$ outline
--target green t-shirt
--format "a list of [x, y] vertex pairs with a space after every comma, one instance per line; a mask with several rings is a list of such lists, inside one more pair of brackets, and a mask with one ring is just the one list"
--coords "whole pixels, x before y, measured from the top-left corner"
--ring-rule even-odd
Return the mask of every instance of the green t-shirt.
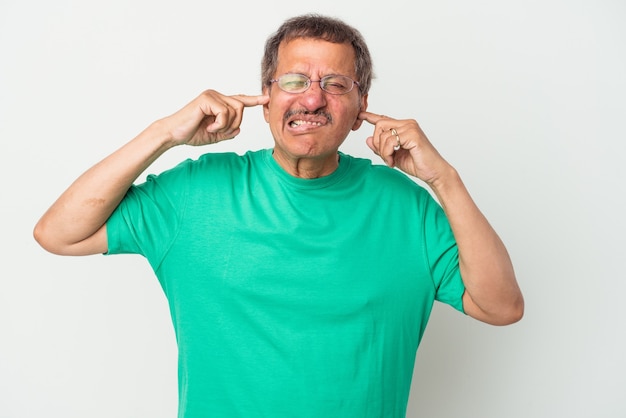
[[274, 160], [271, 149], [245, 153], [206, 154], [194, 161], [188, 160], [158, 176], [149, 176], [144, 184], [133, 186], [107, 223], [109, 253], [136, 253], [145, 256], [154, 270], [168, 300], [179, 349], [179, 417], [192, 418], [221, 417], [316, 417], [405, 417], [416, 351], [436, 299], [462, 311], [463, 284], [459, 273], [457, 248], [444, 212], [427, 191], [398, 171], [341, 153], [337, 171], [319, 179], [292, 178]]

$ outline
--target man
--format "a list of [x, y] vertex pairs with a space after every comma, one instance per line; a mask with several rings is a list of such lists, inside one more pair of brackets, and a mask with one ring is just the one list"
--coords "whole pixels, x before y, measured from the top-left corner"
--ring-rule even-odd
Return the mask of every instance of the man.
[[[34, 230], [36, 239], [47, 251], [67, 255], [136, 253], [144, 255], [154, 270], [168, 299], [179, 348], [179, 417], [296, 417], [400, 417], [405, 416], [415, 354], [435, 299], [486, 323], [505, 325], [521, 319], [524, 304], [506, 248], [471, 199], [455, 169], [440, 156], [414, 120], [399, 120], [367, 112], [372, 65], [368, 49], [359, 32], [339, 20], [308, 14], [288, 20], [268, 39], [262, 66], [262, 96], [226, 96], [209, 89], [178, 112], [152, 124], [137, 137], [80, 176], [44, 215]], [[237, 136], [245, 107], [261, 106], [275, 143], [273, 149], [248, 152], [244, 155], [208, 153], [134, 186], [133, 182], [158, 157], [173, 146], [210, 144]], [[350, 131], [358, 129], [365, 121], [374, 127], [366, 143], [389, 167], [343, 154], [338, 149]], [[428, 183], [442, 206], [401, 171]]]

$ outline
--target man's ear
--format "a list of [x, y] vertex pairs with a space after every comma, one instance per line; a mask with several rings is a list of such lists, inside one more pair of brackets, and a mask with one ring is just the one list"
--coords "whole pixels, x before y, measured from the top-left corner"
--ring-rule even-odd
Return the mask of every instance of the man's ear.
[[[361, 102], [361, 106], [359, 112], [362, 112], [367, 110], [368, 104], [368, 96], [367, 94], [362, 96], [360, 100]], [[357, 118], [352, 128], [353, 132], [359, 129], [363, 121], [357, 117]]]
[[[265, 119], [268, 124], [269, 122], [269, 101], [263, 105], [263, 114]], [[262, 91], [263, 95], [269, 95], [270, 93], [270, 91], [268, 87], [263, 87]]]

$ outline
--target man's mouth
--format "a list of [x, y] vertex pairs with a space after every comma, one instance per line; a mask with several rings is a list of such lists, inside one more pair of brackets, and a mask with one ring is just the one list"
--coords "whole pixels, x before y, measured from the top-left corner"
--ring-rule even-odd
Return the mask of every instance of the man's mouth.
[[332, 116], [328, 113], [324, 111], [309, 112], [294, 110], [286, 113], [284, 118], [290, 128], [306, 127], [320, 127], [332, 122]]
[[300, 120], [294, 120], [289, 123], [289, 126], [294, 128], [297, 127], [304, 125], [317, 126], [317, 127], [322, 126], [322, 122], [309, 121], [298, 119]]

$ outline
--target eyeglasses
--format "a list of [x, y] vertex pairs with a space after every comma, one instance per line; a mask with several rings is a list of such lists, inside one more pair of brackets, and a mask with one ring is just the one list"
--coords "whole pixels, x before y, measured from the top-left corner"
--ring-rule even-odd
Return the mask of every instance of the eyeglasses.
[[295, 94], [304, 92], [309, 89], [309, 88], [313, 82], [319, 82], [321, 89], [328, 93], [335, 95], [341, 95], [349, 93], [355, 85], [359, 86], [358, 82], [346, 76], [340, 75], [330, 75], [323, 77], [319, 80], [312, 80], [306, 75], [294, 73], [288, 73], [290, 74], [285, 74], [275, 79], [270, 80], [270, 83], [276, 83], [280, 89], [286, 92]]

